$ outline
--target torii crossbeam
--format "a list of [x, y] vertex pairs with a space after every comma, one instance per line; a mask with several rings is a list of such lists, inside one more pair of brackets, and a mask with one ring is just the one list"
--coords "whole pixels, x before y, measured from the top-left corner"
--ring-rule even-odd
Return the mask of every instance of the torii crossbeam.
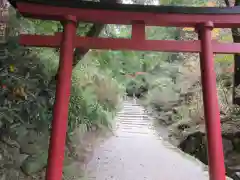
[[[12, 0], [11, 2], [24, 17], [49, 20], [62, 21], [64, 28], [64, 32], [50, 36], [42, 35], [20, 35], [20, 43], [27, 46], [50, 47], [54, 48], [61, 47], [58, 82], [57, 87], [52, 126], [47, 173], [46, 180], [58, 180], [62, 179], [62, 169], [64, 157], [64, 150], [67, 126], [68, 112], [68, 106], [70, 93], [73, 53], [74, 48], [79, 47], [87, 49], [135, 50], [177, 52], [191, 52], [200, 53], [204, 110], [208, 143], [208, 152], [210, 180], [225, 180], [225, 172], [220, 117], [217, 94], [216, 83], [216, 76], [214, 70], [213, 53], [236, 53], [240, 52], [240, 44], [226, 43], [221, 43], [211, 40], [211, 31], [213, 27], [220, 28], [225, 28], [240, 27], [240, 7], [228, 8], [179, 7], [167, 6], [118, 5], [112, 4], [104, 4], [92, 2], [62, 1], [53, 0], [51, 1], [45, 1], [35, 0], [31, 1], [25, 0]], [[76, 24], [80, 21], [107, 24], [128, 24], [132, 25], [132, 39], [116, 39], [102, 38], [76, 37]], [[151, 40], [145, 40], [145, 26], [164, 26], [187, 27], [195, 27], [201, 39], [195, 41]]]

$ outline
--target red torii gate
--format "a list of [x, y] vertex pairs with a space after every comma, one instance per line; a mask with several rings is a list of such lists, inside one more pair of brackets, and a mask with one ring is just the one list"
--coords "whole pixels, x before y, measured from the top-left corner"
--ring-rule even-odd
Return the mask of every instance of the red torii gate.
[[[222, 28], [240, 27], [240, 7], [228, 8], [204, 7], [189, 7], [155, 6], [129, 5], [104, 4], [93, 2], [61, 1], [54, 0], [50, 1], [41, 1], [35, 0], [31, 1], [25, 0], [12, 0], [11, 2], [24, 17], [29, 17], [37, 19], [54, 20], [63, 22], [64, 32], [53, 35], [20, 35], [20, 44], [28, 46], [46, 47], [50, 47], [54, 48], [61, 47], [56, 99], [54, 107], [51, 137], [50, 142], [48, 164], [46, 180], [58, 180], [62, 179], [62, 171], [68, 114], [68, 107], [70, 92], [73, 55], [74, 48], [97, 49], [128, 50], [160, 51], [171, 52], [185, 52], [200, 53], [204, 109], [208, 142], [209, 171], [211, 180], [225, 180], [225, 172], [220, 119], [216, 86], [216, 79], [214, 70], [213, 53], [236, 53], [240, 52], [240, 44], [226, 43], [221, 43], [211, 40], [211, 31], [213, 27]], [[94, 38], [76, 36], [76, 25], [78, 21], [83, 21], [106, 24], [128, 24], [132, 25], [132, 39], [126, 39]], [[199, 35], [199, 40], [195, 41], [152, 40], [145, 40], [145, 25], [153, 26], [195, 27]]]

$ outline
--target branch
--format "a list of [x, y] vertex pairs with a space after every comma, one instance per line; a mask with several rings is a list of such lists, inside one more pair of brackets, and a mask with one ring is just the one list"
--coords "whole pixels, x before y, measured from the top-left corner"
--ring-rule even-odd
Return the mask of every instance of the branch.
[[[88, 53], [89, 49], [80, 48], [76, 48], [74, 52], [73, 67], [74, 68], [83, 57]], [[106, 25], [102, 24], [94, 24], [86, 35], [88, 37], [95, 37], [99, 36], [99, 35], [104, 27]], [[100, 0], [100, 3], [119, 3], [122, 1], [120, 0]], [[57, 70], [57, 74], [51, 78], [50, 83], [53, 83], [56, 79], [57, 81], [58, 72]]]
[[[240, 84], [240, 81], [238, 80], [240, 77], [240, 70], [239, 72], [238, 68], [240, 65], [240, 56], [238, 54], [234, 54], [234, 78], [233, 93], [232, 98], [233, 104], [235, 104], [240, 105], [240, 100], [237, 96], [236, 98], [236, 86], [237, 88]], [[240, 34], [238, 30], [238, 28], [233, 28], [231, 29], [233, 41], [235, 43], [240, 43]], [[225, 3], [227, 7], [230, 7], [231, 5], [229, 0], [224, 0]], [[235, 0], [234, 6], [239, 6], [240, 4], [240, 0]]]
[[229, 0], [224, 0], [225, 3], [227, 7], [230, 7], [230, 3]]
[[[73, 66], [74, 67], [76, 66], [78, 62], [82, 59], [89, 50], [90, 49], [77, 48], [74, 53]], [[99, 36], [99, 35], [101, 32], [105, 25], [101, 24], [94, 24], [86, 35], [86, 37], [95, 37]]]
[[[73, 68], [74, 68], [81, 59], [86, 55], [89, 50], [90, 49], [77, 48], [74, 53]], [[94, 24], [86, 35], [86, 37], [96, 37], [100, 35], [98, 34], [100, 34], [102, 30], [105, 26], [104, 24]], [[118, 3], [121, 1], [119, 0], [100, 0], [100, 3], [114, 3], [112, 4]]]

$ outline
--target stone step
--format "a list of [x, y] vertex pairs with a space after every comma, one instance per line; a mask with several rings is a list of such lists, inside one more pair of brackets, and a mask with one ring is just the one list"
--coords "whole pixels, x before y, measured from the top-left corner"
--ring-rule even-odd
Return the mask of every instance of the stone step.
[[122, 115], [117, 117], [119, 118], [123, 119], [121, 118], [132, 119], [148, 119], [148, 116], [132, 115]]

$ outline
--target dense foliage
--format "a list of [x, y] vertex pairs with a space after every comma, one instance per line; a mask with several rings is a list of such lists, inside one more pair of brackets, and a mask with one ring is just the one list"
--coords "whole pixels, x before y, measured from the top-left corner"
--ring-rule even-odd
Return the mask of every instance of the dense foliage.
[[[180, 53], [145, 52], [123, 51], [110, 51], [90, 50], [87, 55], [83, 57], [81, 61], [73, 70], [72, 85], [72, 91], [69, 118], [69, 129], [72, 130], [79, 124], [85, 124], [90, 128], [92, 124], [103, 125], [110, 125], [120, 101], [120, 97], [126, 89], [132, 94], [136, 93], [142, 88], [149, 90], [147, 97], [148, 101], [161, 107], [162, 104], [177, 100], [184, 94], [188, 93], [188, 89], [199, 82], [198, 58], [190, 60]], [[37, 121], [44, 121], [49, 124], [52, 118], [51, 114], [54, 97], [55, 81], [52, 81], [57, 71], [59, 59], [59, 50], [43, 48], [27, 48], [19, 47], [17, 43], [17, 36], [20, 30], [25, 33], [50, 34], [63, 30], [61, 24], [56, 22], [26, 19], [20, 17], [11, 9], [9, 49], [10, 49], [11, 59], [4, 65], [8, 78], [2, 76], [2, 83], [11, 89], [17, 84], [24, 85], [28, 95], [34, 94], [33, 99], [39, 104], [41, 94], [43, 90], [48, 91], [47, 95], [43, 95], [48, 105], [39, 106], [35, 109], [36, 114], [29, 114], [32, 122]], [[147, 39], [168, 39], [195, 38], [194, 33], [190, 32], [188, 28], [152, 27], [147, 27], [146, 31]], [[107, 25], [99, 35], [103, 37], [117, 37], [130, 38], [131, 30], [131, 26], [115, 25]], [[233, 63], [233, 57], [228, 55], [217, 55], [215, 58], [217, 65], [217, 70], [221, 72]], [[30, 73], [34, 70], [29, 66], [39, 66], [39, 73], [44, 81], [36, 87], [36, 83], [29, 80], [37, 73]], [[92, 24], [84, 23], [79, 23], [77, 34], [82, 35], [86, 34], [92, 26]], [[28, 68], [30, 75], [26, 78], [13, 81], [15, 75], [20, 76], [18, 69]], [[161, 4], [183, 5], [190, 2], [182, 0], [161, 0]], [[215, 36], [222, 37], [222, 41], [231, 40], [231, 33], [223, 33], [219, 36], [219, 31], [214, 31]], [[210, 5], [207, 1], [197, 1], [191, 4], [194, 6]], [[16, 70], [10, 73], [8, 72], [9, 66], [13, 66]], [[26, 99], [22, 103], [28, 104], [30, 99]], [[145, 72], [140, 75], [130, 76], [140, 72]], [[15, 103], [11, 102], [13, 106], [18, 106], [19, 102]], [[228, 81], [231, 74], [229, 71]], [[181, 114], [182, 119], [186, 118]], [[2, 115], [6, 118], [6, 113]], [[150, 1], [147, 3], [154, 3]], [[24, 117], [19, 118], [24, 119]]]
[[[16, 120], [15, 115], [22, 122], [39, 123], [44, 122], [50, 126], [52, 115], [52, 108], [54, 101], [55, 86], [56, 82], [53, 78], [57, 71], [59, 60], [59, 51], [47, 48], [30, 48], [20, 47], [17, 41], [20, 28], [22, 33], [51, 34], [60, 30], [61, 25], [55, 22], [25, 19], [17, 17], [13, 9], [10, 9], [10, 17], [8, 49], [9, 53], [8, 59], [2, 62], [1, 73], [1, 86], [2, 84], [1, 92], [3, 100], [1, 118], [4, 123], [12, 119]], [[69, 115], [69, 130], [71, 131], [79, 125], [86, 124], [89, 129], [93, 124], [99, 126], [103, 125], [107, 127], [111, 125], [110, 121], [112, 120], [117, 109], [120, 99], [121, 86], [117, 82], [112, 76], [110, 69], [105, 69], [98, 66], [102, 62], [100, 57], [96, 59], [97, 56], [88, 55], [87, 60], [83, 59], [81, 64], [79, 64], [73, 69], [71, 99]], [[84, 34], [89, 28], [90, 24], [80, 24], [78, 29], [78, 34]], [[24, 92], [24, 98], [16, 97], [14, 89], [22, 89]], [[11, 110], [6, 111], [7, 105]], [[14, 111], [11, 115], [9, 111]], [[25, 112], [24, 116], [21, 112]]]

